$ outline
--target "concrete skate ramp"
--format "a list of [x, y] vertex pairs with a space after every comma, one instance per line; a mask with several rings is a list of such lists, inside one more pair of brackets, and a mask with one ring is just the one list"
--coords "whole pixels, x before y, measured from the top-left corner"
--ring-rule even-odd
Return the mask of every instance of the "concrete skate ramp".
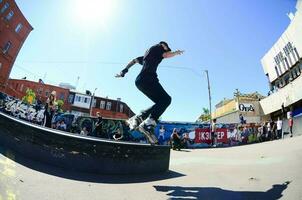
[[0, 145], [10, 149], [23, 156], [31, 159], [70, 170], [102, 174], [146, 174], [164, 172], [169, 169], [170, 149], [168, 146], [152, 146], [149, 144], [143, 144], [128, 142], [119, 142], [111, 140], [107, 140], [86, 136], [82, 136], [43, 127], [20, 120], [0, 112]]

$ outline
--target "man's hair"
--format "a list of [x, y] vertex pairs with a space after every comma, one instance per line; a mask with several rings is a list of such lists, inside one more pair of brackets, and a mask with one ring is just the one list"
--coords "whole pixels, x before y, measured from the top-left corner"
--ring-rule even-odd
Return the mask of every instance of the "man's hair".
[[162, 44], [165, 45], [168, 49], [168, 51], [172, 51], [171, 50], [167, 42], [163, 41], [162, 41], [158, 44]]

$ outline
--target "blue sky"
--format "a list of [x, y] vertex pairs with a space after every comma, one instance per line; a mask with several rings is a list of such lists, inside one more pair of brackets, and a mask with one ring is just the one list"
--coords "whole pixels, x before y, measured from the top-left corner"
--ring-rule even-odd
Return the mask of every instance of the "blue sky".
[[245, 93], [257, 91], [265, 95], [268, 90], [268, 84], [261, 65], [260, 60], [275, 42], [290, 23], [286, 13], [295, 11], [296, 0], [164, 0], [154, 0], [150, 1], [134, 0], [47, 0], [40, 1], [31, 0], [16, 0], [19, 7], [34, 29], [30, 34], [19, 54], [11, 74], [11, 78], [21, 78], [25, 76], [35, 81], [43, 77], [45, 82], [50, 84], [69, 83], [75, 85], [78, 77], [80, 77], [77, 87], [78, 91], [92, 90], [97, 88], [96, 95], [115, 99], [119, 97], [131, 107], [133, 111], [137, 112], [152, 105], [151, 101], [136, 88], [134, 82], [141, 68], [140, 65], [133, 66], [124, 79], [117, 79], [113, 76], [120, 71], [131, 59], [144, 54], [145, 50], [162, 40], [167, 41], [172, 49], [186, 50], [182, 56], [163, 60], [158, 69], [159, 79], [163, 86], [173, 99], [170, 106], [162, 116], [162, 120], [185, 121], [195, 121], [202, 111], [202, 107], [208, 107], [208, 98], [206, 78], [204, 72], [206, 68], [209, 72], [212, 92], [212, 105], [214, 110], [214, 105], [224, 98], [232, 98], [236, 88]]

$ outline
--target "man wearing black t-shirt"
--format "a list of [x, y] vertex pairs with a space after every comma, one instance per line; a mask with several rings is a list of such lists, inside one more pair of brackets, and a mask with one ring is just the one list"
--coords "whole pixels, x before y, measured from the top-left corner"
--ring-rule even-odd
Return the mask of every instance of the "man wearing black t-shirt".
[[177, 55], [181, 55], [184, 51], [179, 50], [172, 52], [167, 43], [163, 41], [153, 46], [147, 50], [144, 56], [138, 57], [132, 60], [116, 77], [123, 77], [128, 71], [130, 67], [137, 63], [141, 64], [143, 67], [141, 71], [137, 77], [135, 83], [138, 89], [142, 92], [156, 104], [146, 110], [142, 111], [142, 113], [133, 117], [128, 120], [128, 122], [130, 129], [135, 129], [138, 125], [140, 130], [146, 134], [151, 144], [152, 143], [157, 143], [157, 139], [154, 135], [154, 128], [159, 118], [170, 104], [171, 102], [171, 98], [163, 88], [159, 82], [156, 71], [157, 71], [158, 66], [164, 58], [169, 58], [173, 57]]

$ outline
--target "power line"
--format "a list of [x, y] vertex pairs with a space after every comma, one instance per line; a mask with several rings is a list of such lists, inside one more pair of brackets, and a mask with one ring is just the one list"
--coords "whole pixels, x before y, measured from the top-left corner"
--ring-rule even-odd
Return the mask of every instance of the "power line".
[[[28, 61], [24, 60], [26, 61], [21, 61], [19, 62], [30, 63], [35, 63], [58, 64], [83, 64], [92, 63], [108, 65], [124, 65], [128, 64], [125, 62], [121, 62], [105, 61], [37, 61], [39, 60], [33, 61]], [[167, 68], [187, 70], [192, 71], [194, 73], [201, 75], [201, 73], [195, 69], [191, 67], [184, 67], [176, 66], [160, 65], [160, 68]]]

